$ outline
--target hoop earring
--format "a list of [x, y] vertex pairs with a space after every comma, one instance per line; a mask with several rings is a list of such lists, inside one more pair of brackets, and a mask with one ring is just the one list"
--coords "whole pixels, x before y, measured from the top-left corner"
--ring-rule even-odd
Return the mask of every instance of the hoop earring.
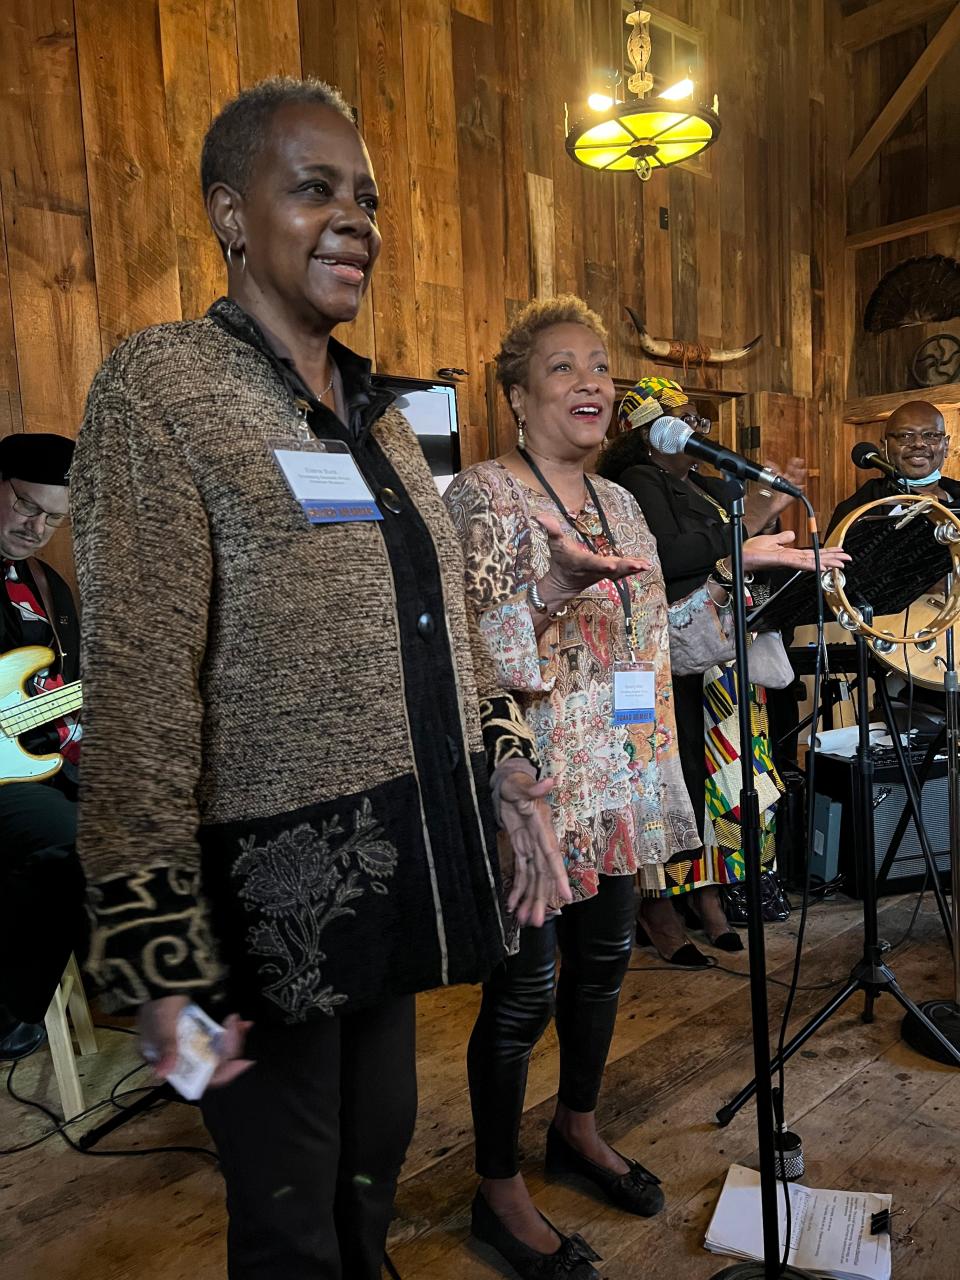
[[525, 449], [525, 419], [521, 417], [517, 419], [518, 436], [517, 434], [517, 448], [521, 450]]
[[[231, 268], [234, 266], [233, 254], [235, 241], [227, 245], [226, 256], [228, 264]], [[240, 270], [241, 274], [245, 271], [246, 263], [245, 247], [241, 246], [239, 250], [240, 258]]]

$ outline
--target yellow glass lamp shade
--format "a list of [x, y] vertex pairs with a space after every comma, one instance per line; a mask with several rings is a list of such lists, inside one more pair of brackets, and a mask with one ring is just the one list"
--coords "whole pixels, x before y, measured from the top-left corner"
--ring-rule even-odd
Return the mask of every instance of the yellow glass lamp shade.
[[636, 170], [641, 177], [649, 177], [653, 169], [669, 166], [691, 158], [713, 144], [719, 135], [720, 121], [716, 113], [705, 108], [691, 106], [680, 109], [668, 109], [639, 101], [618, 104], [601, 120], [584, 120], [574, 125], [566, 137], [566, 149], [571, 158], [586, 167], [615, 172]]

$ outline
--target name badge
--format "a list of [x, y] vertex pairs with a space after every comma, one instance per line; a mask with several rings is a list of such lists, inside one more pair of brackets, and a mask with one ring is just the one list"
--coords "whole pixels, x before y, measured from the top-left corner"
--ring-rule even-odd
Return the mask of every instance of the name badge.
[[647, 723], [655, 721], [656, 692], [654, 664], [649, 662], [627, 662], [621, 661], [614, 664], [613, 681], [613, 724], [618, 725]]
[[346, 443], [339, 441], [316, 440], [302, 443], [284, 441], [276, 444], [271, 451], [292, 493], [311, 523], [328, 523], [354, 521], [374, 521], [384, 519]]

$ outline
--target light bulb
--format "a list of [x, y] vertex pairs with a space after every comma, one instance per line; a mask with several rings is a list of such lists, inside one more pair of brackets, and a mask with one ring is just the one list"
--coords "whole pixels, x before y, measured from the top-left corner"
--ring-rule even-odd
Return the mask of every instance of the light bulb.
[[597, 112], [602, 112], [608, 110], [614, 104], [614, 99], [607, 94], [599, 93], [592, 93], [588, 99], [588, 106], [593, 110]]
[[694, 83], [689, 77], [678, 82], [661, 93], [659, 97], [666, 100], [678, 100], [688, 97], [693, 93]]

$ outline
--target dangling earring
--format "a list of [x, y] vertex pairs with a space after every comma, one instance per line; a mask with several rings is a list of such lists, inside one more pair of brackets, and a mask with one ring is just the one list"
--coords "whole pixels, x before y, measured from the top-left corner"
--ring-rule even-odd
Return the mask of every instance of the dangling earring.
[[517, 420], [518, 433], [517, 440], [517, 448], [522, 451], [525, 447], [525, 419], [520, 416]]
[[[233, 254], [235, 243], [230, 243], [227, 247], [226, 254], [227, 260], [230, 267], [234, 267]], [[240, 255], [240, 268], [241, 274], [245, 271], [246, 263], [245, 247], [241, 246], [239, 251]]]

